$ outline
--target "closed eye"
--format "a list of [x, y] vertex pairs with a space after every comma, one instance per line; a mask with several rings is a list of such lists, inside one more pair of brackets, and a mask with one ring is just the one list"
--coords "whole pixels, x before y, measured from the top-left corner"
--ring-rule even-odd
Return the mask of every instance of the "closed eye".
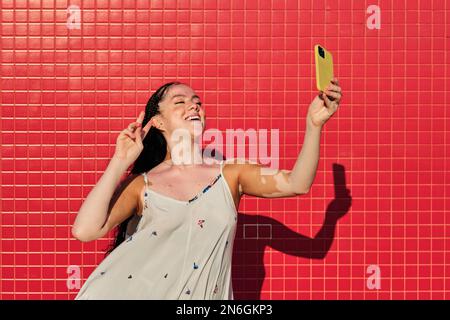
[[[176, 102], [175, 104], [184, 103], [184, 101], [178, 101], [180, 102]], [[202, 103], [200, 102], [196, 103], [200, 106], [202, 106]]]

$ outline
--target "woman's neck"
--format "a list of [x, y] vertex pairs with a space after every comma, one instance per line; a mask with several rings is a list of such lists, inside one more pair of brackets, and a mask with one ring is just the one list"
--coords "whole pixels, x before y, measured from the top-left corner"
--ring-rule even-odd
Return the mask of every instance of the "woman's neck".
[[203, 164], [203, 159], [202, 154], [199, 148], [194, 147], [194, 152], [191, 152], [191, 150], [186, 150], [184, 149], [180, 152], [173, 154], [171, 150], [167, 151], [165, 159], [162, 162], [170, 166], [183, 167], [191, 167]]

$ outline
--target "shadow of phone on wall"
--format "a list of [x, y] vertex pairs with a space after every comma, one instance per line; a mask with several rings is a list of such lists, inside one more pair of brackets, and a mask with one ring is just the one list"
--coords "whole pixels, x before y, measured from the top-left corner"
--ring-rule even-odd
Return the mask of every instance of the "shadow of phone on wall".
[[[292, 256], [313, 259], [324, 259], [332, 245], [338, 220], [347, 214], [352, 202], [350, 190], [346, 188], [345, 175], [345, 170], [343, 166], [335, 163], [333, 167], [335, 198], [331, 200], [326, 209], [323, 225], [313, 239], [295, 232], [278, 221], [266, 216], [239, 214], [238, 218], [237, 235], [234, 245], [233, 266], [233, 287], [234, 299], [238, 300], [249, 299], [260, 300], [261, 289], [265, 278], [264, 255], [266, 246]], [[243, 236], [245, 231], [245, 239]]]

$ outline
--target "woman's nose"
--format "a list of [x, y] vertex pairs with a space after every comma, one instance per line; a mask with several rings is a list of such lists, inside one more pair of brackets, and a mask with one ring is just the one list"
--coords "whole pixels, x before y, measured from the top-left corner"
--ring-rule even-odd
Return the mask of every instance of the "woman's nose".
[[191, 110], [193, 107], [197, 112], [199, 109], [199, 105], [197, 103], [193, 103], [189, 106], [188, 110]]

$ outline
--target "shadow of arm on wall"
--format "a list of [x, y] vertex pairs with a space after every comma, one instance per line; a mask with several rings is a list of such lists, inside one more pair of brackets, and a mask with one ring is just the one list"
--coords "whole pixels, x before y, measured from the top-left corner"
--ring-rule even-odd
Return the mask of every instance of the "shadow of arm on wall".
[[324, 222], [321, 228], [316, 235], [312, 238], [299, 234], [275, 220], [267, 217], [259, 219], [259, 223], [266, 223], [272, 225], [272, 236], [267, 244], [278, 251], [294, 256], [315, 259], [324, 259], [330, 248], [333, 242], [337, 223], [339, 219], [346, 215], [351, 205], [352, 199], [350, 195], [350, 190], [346, 188], [345, 175], [345, 170], [343, 166], [335, 163], [333, 166], [333, 170], [335, 197], [328, 205], [325, 214]]

